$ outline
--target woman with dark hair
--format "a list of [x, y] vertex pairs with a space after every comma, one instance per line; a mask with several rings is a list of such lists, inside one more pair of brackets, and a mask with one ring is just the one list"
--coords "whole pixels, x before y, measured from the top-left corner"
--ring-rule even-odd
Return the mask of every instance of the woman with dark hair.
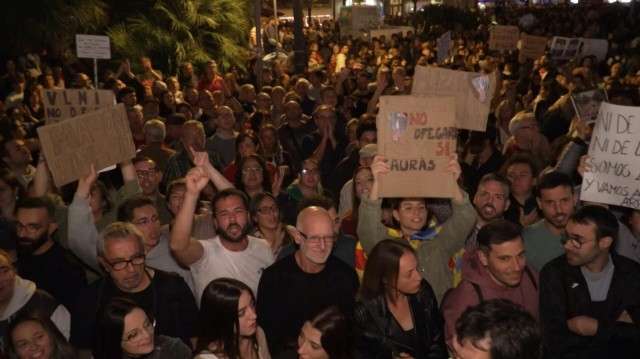
[[[261, 152], [259, 136], [256, 131], [250, 129], [242, 132], [236, 137], [235, 145], [236, 151], [236, 158], [228, 165], [224, 171], [224, 177], [233, 183], [236, 177], [238, 165], [242, 159], [252, 154], [258, 154]], [[273, 175], [275, 174], [275, 169], [272, 165], [269, 167], [270, 179], [273, 179]]]
[[295, 166], [289, 153], [282, 148], [275, 125], [269, 123], [260, 127], [259, 131], [259, 135], [263, 157], [276, 168], [284, 168], [285, 175], [283, 181], [283, 187], [287, 187], [295, 178]]
[[277, 195], [280, 191], [282, 180], [282, 176], [276, 176], [272, 181], [269, 170], [268, 163], [260, 156], [256, 154], [251, 154], [241, 159], [236, 170], [234, 185], [236, 188], [243, 191], [251, 198], [259, 192], [270, 192]]
[[332, 306], [323, 310], [308, 321], [304, 323], [298, 338], [298, 354], [300, 359], [350, 359], [354, 357], [354, 347], [355, 339], [351, 324], [346, 315], [339, 310], [337, 306]]
[[352, 185], [353, 185], [352, 197], [352, 209], [347, 212], [341, 222], [341, 227], [344, 233], [358, 238], [357, 234], [358, 214], [359, 206], [363, 195], [368, 195], [371, 189], [373, 182], [373, 175], [370, 167], [359, 167], [354, 173]]
[[176, 106], [177, 106], [175, 97], [173, 93], [169, 91], [163, 91], [159, 97], [160, 102], [159, 103], [159, 115], [166, 118], [176, 112]]
[[265, 239], [269, 244], [272, 250], [275, 259], [278, 255], [282, 247], [292, 242], [292, 238], [289, 233], [285, 230], [285, 225], [283, 222], [280, 209], [276, 199], [271, 193], [265, 192], [260, 192], [253, 196], [250, 201], [249, 208], [250, 215], [253, 222], [254, 230], [252, 236]]
[[123, 298], [114, 298], [104, 308], [101, 319], [98, 345], [98, 349], [94, 354], [97, 359], [125, 359], [134, 358], [157, 359], [191, 359], [191, 350], [180, 339], [154, 334], [155, 321], [139, 306], [131, 300]]
[[229, 278], [220, 278], [210, 282], [204, 290], [201, 298], [199, 331], [195, 359], [270, 359], [264, 332], [257, 325], [257, 317], [254, 305], [255, 299], [250, 288], [240, 281]]
[[39, 359], [72, 359], [76, 358], [73, 348], [67, 342], [63, 335], [49, 318], [41, 312], [36, 310], [24, 312], [12, 319], [7, 330], [9, 334], [6, 351], [7, 358], [14, 359], [28, 359], [36, 357]]
[[359, 299], [355, 305], [355, 320], [362, 333], [363, 339], [359, 349], [365, 358], [401, 358], [409, 356], [416, 359], [433, 358], [447, 358], [448, 355], [444, 339], [444, 322], [432, 287], [426, 280], [422, 279], [418, 271], [418, 260], [410, 245], [400, 241], [388, 239], [380, 242], [370, 252], [365, 269]]

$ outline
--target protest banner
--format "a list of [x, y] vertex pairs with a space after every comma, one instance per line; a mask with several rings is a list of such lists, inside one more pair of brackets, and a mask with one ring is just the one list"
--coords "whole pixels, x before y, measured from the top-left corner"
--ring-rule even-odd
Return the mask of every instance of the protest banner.
[[451, 31], [448, 31], [440, 37], [437, 42], [437, 60], [439, 64], [442, 64], [450, 54], [451, 40]]
[[112, 106], [116, 103], [113, 91], [109, 90], [79, 89], [44, 89], [44, 96], [43, 101], [45, 113], [45, 123], [50, 124], [54, 123], [79, 115], [94, 111], [101, 108]]
[[616, 105], [602, 102], [599, 111], [589, 147], [589, 157], [587, 161], [592, 167], [584, 175], [582, 185], [581, 200], [617, 205], [640, 210], [640, 135], [640, 108]]
[[453, 175], [445, 173], [445, 168], [456, 148], [457, 132], [455, 125], [455, 98], [451, 96], [443, 97], [420, 95], [380, 97], [380, 109], [377, 117], [378, 139], [378, 153], [385, 157], [392, 172], [380, 176], [379, 197], [430, 197], [451, 198], [456, 184]]
[[517, 49], [517, 43], [519, 39], [519, 31], [517, 26], [508, 26], [496, 25], [491, 28], [490, 32], [489, 45], [489, 50], [508, 51]]
[[456, 100], [456, 128], [480, 131], [485, 131], [490, 108], [490, 103], [496, 87], [495, 74], [484, 74], [421, 66], [416, 66], [411, 93], [415, 95], [455, 96]]
[[522, 39], [521, 48], [519, 54], [519, 62], [523, 63], [527, 59], [537, 59], [545, 52], [547, 44], [547, 38], [542, 36], [535, 36], [524, 34]]
[[123, 104], [116, 105], [71, 118], [67, 120], [38, 128], [38, 133], [43, 151], [56, 186], [59, 187], [85, 176], [88, 172], [91, 162], [96, 166], [96, 170], [100, 170], [111, 165], [133, 158], [135, 154], [135, 149], [125, 109]]
[[582, 50], [579, 55], [581, 58], [592, 55], [597, 58], [598, 62], [605, 61], [608, 50], [609, 44], [606, 39], [593, 39], [581, 38], [582, 44]]
[[575, 111], [579, 118], [588, 123], [595, 121], [598, 115], [601, 102], [606, 102], [608, 99], [606, 91], [603, 89], [598, 88], [593, 90], [570, 94], [570, 97]]

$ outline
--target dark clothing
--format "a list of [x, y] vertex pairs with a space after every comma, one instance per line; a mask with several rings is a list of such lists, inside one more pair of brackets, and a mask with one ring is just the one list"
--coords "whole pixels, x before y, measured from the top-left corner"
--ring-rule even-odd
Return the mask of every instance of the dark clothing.
[[[544, 266], [540, 274], [540, 320], [543, 337], [544, 358], [628, 358], [637, 357], [637, 344], [640, 339], [640, 264], [611, 252], [611, 258], [614, 266], [614, 270], [606, 300], [602, 302], [593, 302], [586, 282], [580, 267], [570, 266], [565, 255], [559, 256]], [[598, 320], [598, 328], [595, 336], [582, 336], [569, 331], [567, 320], [580, 315], [586, 315]], [[616, 321], [625, 309], [631, 317], [634, 325]]]
[[496, 150], [494, 150], [491, 156], [483, 164], [479, 164], [478, 156], [474, 157], [471, 164], [463, 162], [460, 164], [463, 178], [463, 186], [469, 194], [470, 199], [474, 197], [477, 190], [480, 179], [486, 174], [491, 173], [498, 172], [503, 162], [502, 155]]
[[308, 95], [302, 99], [301, 106], [303, 114], [310, 116], [313, 114], [316, 104], [315, 100], [311, 99]]
[[257, 305], [258, 323], [265, 332], [271, 355], [274, 359], [280, 358], [282, 352], [290, 343], [295, 345], [301, 327], [310, 316], [331, 305], [339, 305], [345, 310], [351, 310], [352, 302], [359, 284], [355, 269], [333, 256], [329, 256], [324, 269], [318, 273], [306, 273], [299, 267], [293, 254], [275, 263], [264, 271], [259, 284]]
[[140, 292], [134, 293], [123, 292], [117, 288], [110, 276], [94, 283], [84, 290], [77, 298], [76, 304], [71, 308], [72, 318], [70, 343], [80, 349], [87, 349], [96, 346], [94, 333], [97, 333], [98, 324], [96, 318], [100, 317], [103, 307], [112, 299], [116, 297], [124, 297], [132, 300], [142, 307], [147, 313], [152, 313], [156, 321], [155, 334], [168, 336], [182, 339], [185, 343], [189, 343], [189, 339], [196, 336], [198, 309], [193, 295], [186, 283], [179, 275], [154, 269], [154, 275], [149, 286]]
[[504, 213], [504, 219], [516, 224], [520, 224], [520, 208], [523, 208], [525, 214], [529, 214], [533, 211], [538, 211], [538, 208], [535, 196], [533, 193], [530, 197], [529, 196], [523, 205], [512, 195], [510, 195], [510, 205]]
[[70, 252], [54, 242], [52, 247], [44, 253], [36, 256], [32, 255], [19, 255], [17, 265], [19, 275], [24, 279], [31, 280], [36, 284], [37, 288], [45, 291], [50, 294], [66, 307], [70, 308], [79, 292], [86, 287], [87, 283], [84, 269], [80, 263]]
[[402, 352], [409, 354], [415, 359], [438, 358], [449, 358], [444, 338], [444, 322], [441, 314], [432, 288], [426, 280], [422, 280], [420, 289], [417, 293], [408, 296], [409, 304], [413, 320], [414, 328], [409, 331], [404, 331], [387, 307], [385, 296], [381, 295], [372, 299], [363, 299], [356, 302], [354, 310], [355, 321], [361, 332], [361, 342], [358, 348], [362, 358], [376, 359], [389, 358]]
[[303, 159], [302, 146], [303, 138], [315, 130], [315, 124], [309, 120], [296, 127], [290, 126], [288, 122], [281, 125], [277, 130], [278, 137], [284, 150], [289, 153], [296, 169], [299, 169]]
[[[336, 138], [336, 148], [332, 147], [330, 140], [327, 140], [322, 160], [319, 164], [319, 168], [321, 173], [321, 183], [328, 188], [333, 188], [333, 181], [332, 174], [337, 165], [345, 156], [346, 144]], [[314, 132], [304, 137], [302, 143], [302, 150], [303, 158], [309, 158], [313, 156], [313, 154], [322, 140], [322, 135], [317, 131]]]
[[132, 358], [141, 359], [192, 359], [192, 350], [184, 344], [180, 339], [159, 335], [154, 337], [154, 350], [149, 354], [141, 356], [130, 356], [124, 353], [122, 357], [124, 359], [134, 359]]
[[[336, 244], [333, 249], [331, 255], [350, 265], [351, 267], [355, 268], [355, 252], [357, 243], [357, 239], [350, 235], [345, 234], [342, 230], [340, 230]], [[293, 241], [281, 249], [276, 260], [280, 260], [292, 254], [296, 251], [297, 247]]]
[[353, 107], [351, 110], [352, 117], [358, 118], [367, 112], [368, 104], [373, 95], [372, 93], [366, 90], [364, 91], [357, 89], [349, 95], [353, 100]]
[[333, 193], [340, 193], [344, 184], [353, 178], [354, 173], [358, 168], [360, 164], [359, 159], [359, 151], [355, 148], [349, 155], [341, 160], [332, 171], [332, 176], [333, 180], [331, 184], [331, 189]]

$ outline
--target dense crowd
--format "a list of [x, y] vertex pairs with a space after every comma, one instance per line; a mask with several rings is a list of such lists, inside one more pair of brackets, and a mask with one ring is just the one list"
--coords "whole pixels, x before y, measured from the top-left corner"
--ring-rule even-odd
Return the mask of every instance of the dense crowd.
[[[304, 73], [294, 74], [292, 25], [265, 19], [259, 36], [266, 55], [280, 48], [287, 54], [265, 60], [261, 81], [255, 55], [221, 73], [214, 59], [199, 68], [190, 62], [181, 63], [177, 74], [162, 74], [147, 56], [103, 72], [96, 87], [79, 64], [67, 65], [34, 51], [8, 61], [0, 82], [0, 98], [4, 99], [0, 130], [0, 354], [8, 358], [301, 358], [305, 359], [396, 358], [582, 358], [635, 357], [634, 343], [640, 336], [640, 211], [579, 201], [581, 178], [589, 168], [586, 155], [594, 124], [576, 114], [570, 95], [601, 87], [612, 104], [640, 106], [640, 24], [637, 4], [621, 4], [524, 7], [507, 5], [465, 13], [478, 21], [477, 27], [420, 23], [418, 15], [387, 18], [390, 24], [417, 23], [416, 31], [371, 39], [340, 36], [338, 22], [327, 21], [305, 28], [306, 60]], [[451, 156], [445, 171], [458, 182], [452, 199], [380, 197], [380, 178], [391, 170], [377, 147], [376, 113], [380, 96], [410, 95], [416, 66], [436, 66], [462, 71], [494, 73], [497, 80], [485, 131], [458, 130], [457, 153]], [[126, 111], [132, 139], [137, 156], [102, 174], [92, 164], [77, 182], [56, 188], [35, 130], [45, 124], [45, 89], [95, 89], [110, 89]], [[519, 51], [497, 52], [488, 49], [489, 32], [494, 24], [517, 26], [529, 35], [608, 39], [608, 52], [602, 60], [593, 55], [558, 61], [547, 52], [534, 59], [519, 59]], [[451, 30], [451, 52], [438, 64], [437, 39]], [[257, 46], [255, 27], [248, 39], [248, 48]]]

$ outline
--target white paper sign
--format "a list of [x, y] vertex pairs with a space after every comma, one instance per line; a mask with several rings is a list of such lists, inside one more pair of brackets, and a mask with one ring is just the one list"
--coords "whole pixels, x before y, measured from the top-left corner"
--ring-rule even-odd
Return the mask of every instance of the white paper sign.
[[448, 31], [440, 37], [437, 42], [437, 60], [439, 64], [443, 63], [448, 56], [450, 52], [451, 38], [451, 31]]
[[110, 42], [108, 36], [76, 34], [76, 40], [77, 58], [111, 59], [110, 48]]
[[590, 171], [586, 172], [583, 178], [581, 196], [582, 200], [609, 204], [632, 208], [640, 210], [640, 107], [631, 107], [609, 104], [602, 101], [589, 147], [589, 157], [588, 161], [591, 165]]

